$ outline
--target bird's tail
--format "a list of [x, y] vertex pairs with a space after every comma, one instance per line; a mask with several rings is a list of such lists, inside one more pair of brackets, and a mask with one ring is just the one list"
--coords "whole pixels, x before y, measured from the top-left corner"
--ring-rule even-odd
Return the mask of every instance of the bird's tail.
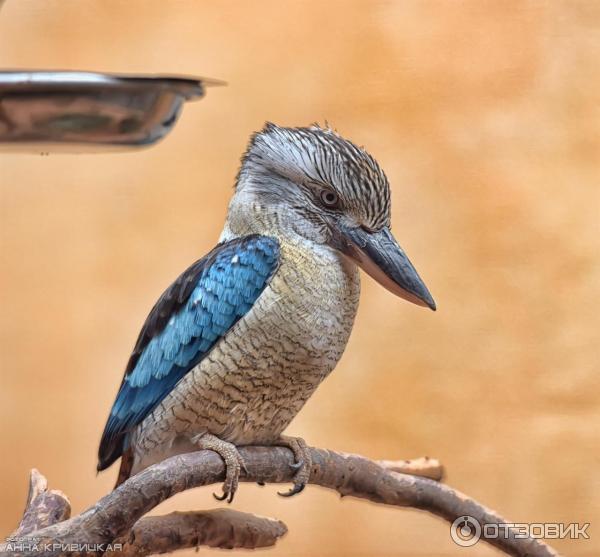
[[122, 453], [119, 471], [116, 483], [113, 489], [115, 489], [124, 482], [130, 477], [133, 465], [133, 452], [131, 447]]

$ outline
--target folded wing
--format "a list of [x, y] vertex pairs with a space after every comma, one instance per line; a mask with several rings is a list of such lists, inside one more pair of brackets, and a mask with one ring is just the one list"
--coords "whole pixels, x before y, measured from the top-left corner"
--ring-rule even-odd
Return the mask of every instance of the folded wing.
[[99, 448], [98, 470], [105, 469], [121, 456], [127, 444], [127, 436], [173, 389], [182, 378], [201, 361], [236, 322], [248, 312], [265, 288], [279, 263], [279, 244], [274, 238], [252, 235], [220, 244], [207, 255], [188, 268], [162, 295], [151, 311], [141, 331], [127, 366], [124, 377], [106, 425]]

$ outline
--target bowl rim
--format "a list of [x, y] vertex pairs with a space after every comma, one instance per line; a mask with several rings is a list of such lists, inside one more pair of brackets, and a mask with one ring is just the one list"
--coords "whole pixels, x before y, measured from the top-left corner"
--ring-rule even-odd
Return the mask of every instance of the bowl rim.
[[187, 99], [203, 97], [205, 86], [213, 86], [226, 85], [222, 81], [200, 77], [171, 74], [136, 74], [104, 73], [88, 71], [58, 70], [33, 70], [11, 69], [9, 70], [0, 70], [0, 93], [9, 91], [32, 92], [50, 91], [55, 92], [65, 92], [103, 89], [128, 90], [169, 90], [183, 96]]

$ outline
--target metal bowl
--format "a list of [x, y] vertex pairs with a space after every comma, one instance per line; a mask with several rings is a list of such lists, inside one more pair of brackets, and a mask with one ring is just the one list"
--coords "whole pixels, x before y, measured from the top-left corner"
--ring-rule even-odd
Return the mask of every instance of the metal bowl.
[[61, 146], [98, 150], [103, 147], [138, 147], [152, 145], [167, 135], [175, 125], [184, 101], [198, 99], [204, 96], [206, 86], [223, 84], [217, 81], [198, 78], [167, 76], [142, 76], [63, 71], [0, 71], [0, 148], [12, 147], [22, 151], [51, 151]]

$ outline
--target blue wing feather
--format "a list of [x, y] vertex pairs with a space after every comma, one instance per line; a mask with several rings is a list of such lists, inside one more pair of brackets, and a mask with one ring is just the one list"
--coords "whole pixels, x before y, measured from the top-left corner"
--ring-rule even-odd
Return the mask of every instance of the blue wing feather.
[[279, 244], [274, 238], [252, 235], [221, 244], [183, 273], [161, 297], [146, 320], [126, 369], [125, 375], [105, 428], [99, 451], [99, 470], [106, 468], [121, 455], [127, 442], [127, 434], [146, 417], [171, 391], [180, 380], [203, 359], [221, 337], [242, 317], [247, 313], [263, 291], [277, 267], [279, 260]]

